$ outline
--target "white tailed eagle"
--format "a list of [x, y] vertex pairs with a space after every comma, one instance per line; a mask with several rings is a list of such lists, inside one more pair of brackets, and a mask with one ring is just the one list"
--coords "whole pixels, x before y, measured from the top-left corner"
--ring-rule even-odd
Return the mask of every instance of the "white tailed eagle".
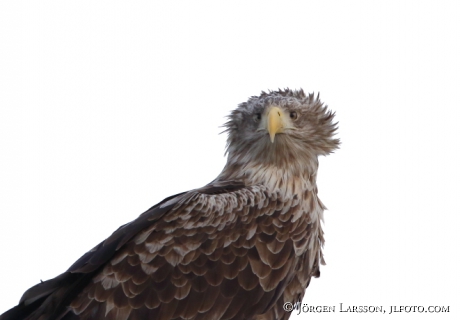
[[322, 254], [323, 236], [321, 221], [325, 207], [318, 198], [316, 180], [318, 168], [318, 156], [327, 155], [339, 147], [339, 140], [334, 138], [337, 124], [333, 122], [334, 114], [312, 94], [287, 89], [262, 93], [241, 104], [231, 113], [225, 126], [228, 134], [227, 164], [217, 178], [206, 186], [166, 198], [129, 223], [122, 226], [104, 241], [78, 259], [68, 270], [55, 278], [35, 285], [24, 293], [18, 305], [0, 316], [0, 320], [101, 319], [116, 320], [175, 319], [211, 320], [226, 319], [289, 319], [290, 313], [283, 310], [284, 302], [296, 303], [301, 301], [312, 277], [318, 277], [320, 264], [324, 263]]

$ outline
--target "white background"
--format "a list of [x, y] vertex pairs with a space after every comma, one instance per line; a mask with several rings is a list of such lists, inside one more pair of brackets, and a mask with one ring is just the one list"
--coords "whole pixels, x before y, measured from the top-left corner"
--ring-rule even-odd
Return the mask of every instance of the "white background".
[[[460, 319], [459, 189], [460, 49], [459, 1], [224, 1], [146, 1], [1, 1], [0, 12], [0, 313], [17, 304], [22, 293], [41, 279], [46, 280], [64, 271], [79, 257], [124, 224], [169, 195], [202, 186], [216, 177], [224, 165], [225, 135], [218, 135], [227, 114], [241, 102], [263, 90], [291, 87], [321, 93], [322, 100], [338, 115], [341, 150], [321, 160], [318, 182], [320, 197], [329, 209], [325, 215], [326, 244], [324, 250], [327, 264], [308, 289], [303, 302], [315, 306], [383, 305], [389, 313], [389, 305], [450, 306], [450, 313], [384, 315], [393, 319]], [[351, 319], [355, 314], [339, 313], [305, 314], [291, 319]], [[380, 318], [380, 314], [366, 315], [366, 319]]]

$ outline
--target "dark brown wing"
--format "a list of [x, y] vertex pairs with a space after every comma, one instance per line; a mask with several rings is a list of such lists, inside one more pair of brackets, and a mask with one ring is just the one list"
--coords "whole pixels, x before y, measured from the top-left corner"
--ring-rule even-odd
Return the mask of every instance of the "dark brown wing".
[[[265, 314], [261, 319], [287, 319], [290, 315], [281, 309], [283, 301], [295, 302], [301, 297], [312, 275], [316, 274], [320, 258], [320, 242], [317, 228], [318, 220], [313, 222], [300, 205], [299, 199], [283, 199], [278, 193], [271, 193], [261, 186], [254, 186], [219, 194], [216, 189], [209, 193], [197, 192], [166, 214], [158, 221], [126, 243], [70, 305], [72, 310], [67, 319], [195, 319], [254, 319]], [[306, 198], [313, 199], [310, 193]]]
[[[295, 265], [293, 244], [286, 230], [278, 230], [273, 220], [279, 198], [270, 196], [263, 187], [249, 187], [226, 193], [218, 193], [216, 189], [208, 194], [198, 192], [126, 243], [70, 305], [72, 312], [82, 319], [247, 319], [266, 312], [278, 299], [291, 279]], [[273, 252], [269, 251], [266, 242], [271, 243]]]
[[[309, 214], [304, 214], [299, 199], [283, 199], [276, 193], [271, 193], [261, 186], [245, 187], [240, 184], [216, 184], [168, 199], [153, 208], [131, 223], [122, 227], [104, 242], [84, 256], [71, 267], [68, 272], [50, 281], [57, 281], [52, 285], [40, 284], [41, 290], [30, 289], [20, 301], [24, 306], [35, 301], [45, 301], [32, 319], [120, 319], [258, 319], [258, 315], [267, 315], [259, 319], [287, 319], [290, 315], [281, 310], [283, 300], [292, 302], [302, 297], [311, 276], [317, 272], [320, 256], [320, 243], [317, 239], [319, 221], [311, 221]], [[70, 309], [60, 309], [55, 305], [70, 305]], [[75, 275], [79, 275], [77, 281], [71, 283]]]
[[[68, 311], [61, 306], [68, 305], [73, 298], [85, 287], [97, 271], [102, 266], [114, 255], [117, 250], [135, 235], [143, 229], [150, 225], [160, 218], [180, 201], [184, 201], [190, 193], [183, 192], [169, 197], [152, 207], [130, 223], [124, 225], [119, 228], [107, 239], [85, 254], [79, 259], [65, 272], [55, 278], [40, 283], [32, 287], [25, 292], [21, 298], [19, 304], [15, 307], [0, 315], [0, 320], [11, 320], [24, 319], [29, 316], [32, 319], [36, 318], [41, 314], [48, 314], [49, 317], [57, 317], [64, 311]], [[224, 183], [211, 184], [200, 189], [203, 193], [210, 192], [227, 192], [227, 190], [236, 190], [245, 186], [241, 183], [232, 181], [228, 181]]]

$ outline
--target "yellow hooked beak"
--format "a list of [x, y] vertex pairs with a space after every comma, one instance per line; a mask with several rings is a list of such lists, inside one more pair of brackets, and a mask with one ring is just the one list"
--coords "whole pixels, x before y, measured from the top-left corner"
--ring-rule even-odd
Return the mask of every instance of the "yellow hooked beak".
[[275, 138], [275, 134], [282, 132], [284, 127], [283, 124], [282, 118], [283, 114], [283, 112], [280, 108], [276, 107], [272, 107], [268, 113], [267, 130], [269, 133], [271, 142], [273, 143]]

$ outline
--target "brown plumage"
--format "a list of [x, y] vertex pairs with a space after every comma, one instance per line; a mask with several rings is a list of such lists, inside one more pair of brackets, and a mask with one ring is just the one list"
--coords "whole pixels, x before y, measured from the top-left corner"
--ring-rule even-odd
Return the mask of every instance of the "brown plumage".
[[116, 320], [167, 319], [288, 319], [290, 314], [282, 309], [284, 302], [300, 303], [311, 278], [319, 276], [319, 266], [323, 261], [321, 248], [324, 241], [320, 222], [325, 208], [317, 196], [316, 178], [319, 155], [326, 155], [338, 148], [339, 140], [333, 138], [337, 125], [333, 122], [334, 115], [312, 94], [286, 89], [261, 94], [241, 104], [232, 112], [226, 125], [228, 136], [228, 162], [219, 176], [207, 186], [167, 198], [141, 215], [135, 220], [119, 228], [108, 238], [83, 256], [66, 271], [57, 277], [34, 286], [24, 293], [19, 305], [0, 316], [0, 320], [15, 319], [111, 319]]

